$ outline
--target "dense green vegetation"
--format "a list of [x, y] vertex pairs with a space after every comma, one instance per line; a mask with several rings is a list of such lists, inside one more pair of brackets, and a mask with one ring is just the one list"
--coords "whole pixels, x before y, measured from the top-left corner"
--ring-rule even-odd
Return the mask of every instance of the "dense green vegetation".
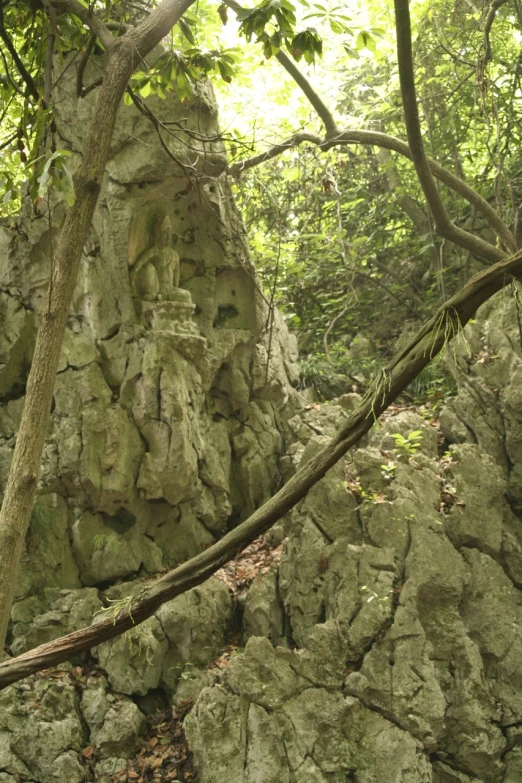
[[[246, 222], [252, 254], [268, 299], [282, 310], [289, 326], [299, 334], [303, 363], [303, 384], [312, 383], [327, 397], [374, 374], [380, 353], [389, 354], [405, 326], [413, 328], [481, 266], [474, 255], [438, 236], [411, 161], [370, 144], [330, 146], [304, 142], [242, 173], [234, 187]], [[286, 50], [308, 78], [341, 129], [367, 129], [406, 139], [396, 59], [393, 9], [380, 3], [343, 5], [266, 0], [249, 11], [230, 1], [217, 6], [207, 1], [188, 11], [166, 41], [164, 54], [149, 69], [146, 62], [135, 73], [124, 101], [139, 104], [151, 95], [160, 100], [173, 91], [187, 102], [196, 79], [213, 78], [222, 104], [223, 137], [233, 166], [298, 133], [320, 133], [322, 119], [277, 56]], [[415, 73], [426, 153], [480, 192], [517, 236], [522, 196], [520, 146], [522, 102], [522, 11], [519, 3], [474, 4], [423, 1], [413, 6]], [[15, 215], [27, 186], [36, 211], [49, 187], [62, 190], [70, 204], [74, 198], [66, 151], [53, 122], [52, 96], [53, 78], [52, 57], [61, 59], [72, 51], [82, 63], [102, 46], [77, 14], [57, 14], [50, 3], [6, 1], [1, 4], [2, 72], [0, 79], [1, 215]], [[440, 184], [441, 195], [455, 224], [495, 244], [497, 240], [481, 214], [452, 190]], [[92, 8], [113, 31], [142, 19], [154, 4], [145, 2], [82, 2], [80, 8]], [[80, 93], [99, 85], [78, 83]]]
[[[481, 264], [471, 253], [438, 237], [412, 164], [404, 158], [371, 146], [341, 146], [326, 151], [304, 144], [244, 174], [238, 193], [248, 227], [252, 251], [267, 290], [300, 336], [304, 373], [313, 376], [323, 394], [335, 391], [337, 375], [372, 374], [377, 352], [390, 352], [406, 321], [416, 324], [448, 296], [454, 293]], [[428, 154], [481, 193], [517, 235], [522, 201], [520, 138], [522, 103], [521, 83], [522, 65], [520, 5], [500, 7], [489, 34], [484, 33], [490, 7], [475, 8], [464, 4], [424, 3], [415, 5], [416, 35], [414, 42], [421, 118]], [[358, 52], [356, 48], [336, 62], [335, 89], [330, 105], [341, 127], [379, 130], [400, 138], [406, 137], [391, 25], [383, 23], [383, 8], [374, 6], [373, 24], [381, 24], [370, 48]], [[455, 223], [495, 243], [495, 238], [482, 216], [451, 189], [441, 186], [441, 194]], [[331, 95], [332, 63], [320, 73], [315, 70], [315, 84]], [[309, 111], [303, 110], [301, 127], [310, 129]], [[443, 381], [432, 372], [436, 385]], [[361, 333], [365, 339], [360, 351]]]
[[[133, 104], [152, 125], [163, 148], [187, 178], [187, 192], [206, 184], [207, 169], [177, 160], [167, 143], [173, 136], [188, 147], [197, 136], [200, 159], [223, 144], [229, 155], [228, 165], [217, 155], [219, 177], [228, 176], [237, 191], [270, 305], [280, 304], [290, 325], [299, 331], [304, 352], [303, 380], [326, 398], [347, 388], [370, 388], [339, 432], [248, 519], [164, 581], [112, 621], [79, 631], [68, 648], [47, 651], [53, 662], [115, 636], [151, 615], [160, 603], [202, 581], [294, 506], [359, 439], [464, 327], [482, 303], [521, 277], [519, 214], [519, 146], [521, 8], [518, 3], [414, 5], [411, 17], [408, 0], [394, 0], [394, 9], [373, 5], [345, 7], [267, 0], [248, 10], [229, 0], [218, 6], [186, 0], [29, 0], [0, 2], [1, 84], [2, 209], [11, 231], [25, 231], [16, 216], [21, 202], [52, 230], [55, 195], [68, 203], [56, 243], [51, 242], [51, 282], [39, 326], [0, 517], [0, 566], [1, 576], [0, 647], [5, 639], [15, 582], [36, 490], [61, 350], [79, 268], [103, 184], [121, 101]], [[211, 76], [222, 86], [224, 133], [204, 138], [180, 121], [161, 119], [156, 109], [170, 91], [189, 109], [196, 80]], [[62, 69], [75, 63], [78, 98], [95, 91], [93, 118], [78, 148], [80, 161], [71, 177], [66, 127], [60, 130], [54, 112]], [[369, 383], [379, 353], [388, 353], [399, 337], [403, 345]], [[405, 450], [416, 448], [411, 432], [400, 446]], [[17, 663], [4, 683], [15, 681], [21, 670]], [[444, 380], [436, 374], [426, 383], [436, 389]], [[423, 321], [413, 340], [407, 340], [407, 331]], [[236, 117], [238, 96], [244, 112]], [[42, 657], [30, 666], [43, 668]], [[274, 319], [266, 318], [267, 334]]]

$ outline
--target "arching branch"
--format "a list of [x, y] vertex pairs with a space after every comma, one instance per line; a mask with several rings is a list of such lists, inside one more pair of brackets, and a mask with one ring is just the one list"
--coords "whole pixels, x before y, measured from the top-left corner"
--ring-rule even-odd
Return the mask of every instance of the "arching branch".
[[411, 41], [411, 29], [409, 9], [409, 0], [394, 0], [396, 26], [399, 75], [404, 113], [409, 147], [418, 178], [434, 220], [436, 229], [440, 236], [467, 250], [475, 255], [492, 263], [506, 257], [506, 253], [477, 236], [457, 227], [451, 220], [447, 212], [434, 179], [424, 146], [418, 110], [413, 65], [413, 57]]
[[26, 85], [29, 94], [36, 103], [39, 99], [39, 94], [35, 83], [31, 75], [26, 69], [13, 44], [6, 30], [3, 9], [3, 3], [0, 1], [0, 37], [12, 58], [21, 77]]
[[296, 83], [301, 89], [317, 113], [324, 125], [327, 139], [331, 139], [338, 135], [338, 130], [337, 125], [331, 112], [307, 79], [287, 55], [281, 50], [274, 56], [292, 77]]
[[[281, 143], [273, 146], [263, 153], [233, 164], [227, 171], [234, 176], [239, 176], [242, 172], [276, 157], [286, 151], [304, 142], [309, 142], [326, 151], [333, 147], [348, 144], [371, 145], [394, 151], [412, 160], [412, 156], [407, 143], [391, 135], [376, 131], [353, 129], [340, 130], [336, 138], [328, 140], [309, 132], [298, 133]], [[514, 252], [516, 248], [513, 236], [498, 214], [485, 199], [465, 182], [436, 162], [428, 158], [428, 163], [433, 175], [451, 189], [470, 203], [486, 220], [508, 251]], [[486, 243], [492, 255], [492, 261], [500, 260], [504, 255], [500, 249]]]

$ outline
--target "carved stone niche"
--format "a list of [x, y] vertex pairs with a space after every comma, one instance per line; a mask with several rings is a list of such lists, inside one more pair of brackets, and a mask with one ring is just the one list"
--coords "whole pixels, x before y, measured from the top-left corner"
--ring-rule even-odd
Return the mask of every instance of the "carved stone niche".
[[195, 308], [189, 291], [179, 288], [173, 291], [171, 297], [168, 301], [141, 301], [140, 305], [141, 315], [146, 328], [163, 331], [170, 331], [180, 334], [189, 334], [198, 335], [199, 331], [193, 319]]
[[180, 266], [178, 253], [173, 248], [173, 232], [170, 216], [165, 212], [157, 212], [150, 221], [151, 226], [148, 232], [148, 242], [143, 248], [145, 237], [140, 237], [141, 251], [133, 253], [134, 257], [130, 259], [130, 278], [131, 288], [138, 312], [146, 328], [181, 335], [199, 336], [199, 331], [193, 319], [195, 309], [190, 292], [179, 287]]

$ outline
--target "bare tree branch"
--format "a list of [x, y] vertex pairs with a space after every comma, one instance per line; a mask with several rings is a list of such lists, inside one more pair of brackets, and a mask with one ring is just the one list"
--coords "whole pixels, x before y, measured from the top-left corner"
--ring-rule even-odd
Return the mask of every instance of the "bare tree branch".
[[461, 291], [445, 303], [419, 331], [412, 340], [381, 372], [368, 391], [359, 407], [348, 419], [344, 426], [325, 447], [301, 467], [282, 489], [245, 521], [208, 549], [171, 571], [135, 596], [130, 605], [113, 618], [109, 618], [45, 644], [0, 664], [0, 690], [32, 673], [53, 666], [116, 636], [146, 620], [164, 603], [203, 582], [295, 506], [340, 458], [370, 430], [376, 420], [406, 387], [462, 329], [479, 307], [495, 293], [522, 275], [522, 252], [492, 266], [470, 279]]
[[332, 114], [310, 83], [288, 56], [281, 50], [275, 56], [280, 63], [291, 76], [301, 89], [319, 116], [325, 127], [326, 135], [326, 139], [330, 139], [338, 135], [338, 130], [337, 125]]
[[449, 218], [431, 171], [430, 163], [425, 153], [419, 117], [413, 68], [413, 57], [411, 41], [411, 30], [409, 8], [409, 0], [394, 0], [397, 41], [397, 48], [400, 84], [409, 146], [419, 181], [434, 219], [436, 230], [442, 237], [471, 252], [480, 258], [493, 263], [502, 258], [506, 258], [506, 253], [478, 237], [456, 226]]
[[[316, 134], [306, 132], [298, 133], [283, 142], [272, 147], [263, 153], [233, 164], [228, 170], [234, 177], [251, 168], [267, 161], [304, 142], [309, 142], [318, 146], [323, 150], [327, 151], [333, 147], [348, 144], [373, 145], [399, 153], [411, 160], [412, 156], [407, 143], [393, 136], [377, 131], [353, 129], [340, 130], [336, 139], [326, 140]], [[513, 253], [516, 249], [513, 236], [498, 214], [485, 199], [465, 182], [436, 162], [428, 158], [429, 167], [434, 176], [470, 203], [477, 211], [481, 213], [507, 249]], [[495, 262], [504, 256], [501, 250], [492, 245], [487, 245]]]
[[307, 132], [298, 132], [286, 140], [271, 147], [266, 151], [250, 158], [239, 161], [229, 166], [228, 171], [232, 176], [237, 177], [242, 173], [247, 170], [263, 163], [276, 157], [284, 152], [297, 146], [304, 142], [309, 142], [318, 146], [324, 147], [327, 143], [320, 135]]
[[0, 1], [0, 37], [10, 54], [14, 62], [19, 73], [26, 85], [29, 93], [36, 103], [39, 99], [39, 94], [35, 83], [31, 75], [25, 67], [5, 28], [5, 23], [3, 9], [3, 3]]

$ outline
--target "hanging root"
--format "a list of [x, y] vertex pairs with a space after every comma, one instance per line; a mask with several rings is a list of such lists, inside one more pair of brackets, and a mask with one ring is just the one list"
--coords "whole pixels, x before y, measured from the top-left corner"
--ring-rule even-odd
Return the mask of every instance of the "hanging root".
[[377, 421], [378, 417], [375, 410], [378, 405], [383, 405], [385, 402], [386, 396], [391, 387], [391, 371], [384, 368], [382, 368], [377, 376], [376, 376], [367, 392], [363, 398], [359, 407], [361, 407], [366, 401], [370, 401], [371, 411], [374, 421]]
[[111, 606], [103, 607], [96, 612], [95, 612], [94, 616], [105, 613], [116, 623], [116, 620], [121, 613], [127, 611], [130, 618], [134, 625], [134, 621], [132, 615], [132, 607], [134, 599], [134, 596], [127, 596], [121, 599], [106, 599], [110, 602]]
[[[457, 311], [454, 307], [450, 306], [443, 309], [438, 316], [432, 330], [432, 337], [429, 349], [429, 357], [431, 361], [436, 353], [437, 355], [435, 361], [440, 361], [451, 342], [452, 344], [452, 352], [454, 361], [456, 362], [456, 350], [460, 340], [463, 340], [468, 355], [471, 356], [471, 349], [465, 334]], [[441, 335], [443, 339], [442, 346], [437, 350]], [[453, 339], [457, 336], [457, 340]]]

